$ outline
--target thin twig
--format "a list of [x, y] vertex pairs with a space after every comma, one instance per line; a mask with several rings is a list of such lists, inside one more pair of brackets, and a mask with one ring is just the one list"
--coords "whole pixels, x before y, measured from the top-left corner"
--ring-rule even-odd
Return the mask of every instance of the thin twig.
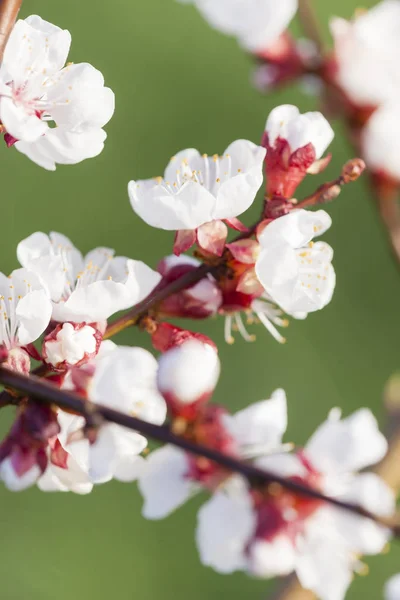
[[0, 5], [0, 61], [2, 60], [4, 52], [5, 47], [12, 29], [16, 21], [23, 0], [1, 0]]
[[0, 366], [0, 382], [9, 387], [27, 396], [48, 404], [53, 404], [59, 407], [79, 414], [91, 420], [105, 421], [117, 424], [140, 433], [164, 444], [171, 444], [193, 454], [202, 456], [216, 463], [229, 471], [238, 473], [249, 480], [253, 485], [270, 484], [276, 484], [293, 493], [327, 503], [357, 515], [365, 517], [393, 530], [394, 534], [400, 534], [400, 526], [396, 520], [389, 520], [374, 515], [362, 507], [336, 498], [330, 497], [311, 487], [261, 469], [253, 465], [176, 435], [166, 426], [159, 426], [145, 421], [102, 405], [94, 404], [73, 393], [58, 388], [49, 382], [32, 375], [26, 376], [9, 370]]

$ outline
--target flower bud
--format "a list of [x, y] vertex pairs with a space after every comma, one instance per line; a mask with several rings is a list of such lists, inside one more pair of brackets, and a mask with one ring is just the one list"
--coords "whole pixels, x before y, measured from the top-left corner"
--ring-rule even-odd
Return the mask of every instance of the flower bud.
[[[159, 313], [170, 317], [191, 318], [195, 319], [206, 318], [217, 313], [219, 307], [222, 301], [221, 292], [215, 279], [210, 275], [193, 285], [177, 293], [171, 295], [160, 303], [159, 309]], [[186, 256], [177, 257], [173, 256], [167, 256], [158, 265], [159, 272], [163, 277], [159, 287], [164, 287], [169, 284], [178, 279], [187, 273], [197, 269], [201, 263], [193, 258]]]
[[160, 359], [157, 380], [159, 390], [164, 397], [172, 414], [190, 420], [194, 419], [200, 407], [210, 399], [218, 380], [220, 371], [220, 363], [217, 353], [210, 345], [192, 339], [166, 352]]
[[60, 324], [44, 339], [42, 352], [44, 361], [55, 369], [62, 370], [74, 366], [81, 366], [96, 356], [102, 339], [102, 335], [93, 325], [89, 325], [85, 323], [67, 323]]
[[183, 329], [168, 323], [160, 323], [157, 327], [157, 329], [152, 336], [152, 342], [155, 349], [161, 352], [165, 352], [190, 340], [196, 340], [212, 347], [217, 353], [217, 348], [214, 342], [204, 334]]

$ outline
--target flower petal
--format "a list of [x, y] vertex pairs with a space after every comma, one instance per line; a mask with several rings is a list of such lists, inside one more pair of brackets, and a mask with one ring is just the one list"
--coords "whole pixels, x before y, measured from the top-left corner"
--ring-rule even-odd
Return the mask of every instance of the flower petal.
[[155, 520], [162, 519], [186, 502], [197, 490], [198, 486], [187, 477], [188, 467], [187, 457], [184, 452], [172, 446], [167, 445], [152, 452], [146, 459], [146, 466], [138, 482], [139, 489], [144, 499], [144, 504], [142, 513], [145, 518]]

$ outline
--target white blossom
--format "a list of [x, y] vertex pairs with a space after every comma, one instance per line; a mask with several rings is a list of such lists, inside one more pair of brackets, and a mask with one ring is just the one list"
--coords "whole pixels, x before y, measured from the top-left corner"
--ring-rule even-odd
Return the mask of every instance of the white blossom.
[[315, 152], [315, 158], [319, 160], [334, 138], [334, 133], [330, 125], [323, 115], [319, 112], [309, 112], [302, 114], [296, 106], [292, 105], [281, 105], [272, 110], [268, 117], [265, 128], [265, 131], [268, 136], [269, 145], [273, 148], [278, 138], [288, 142], [292, 153], [301, 148], [309, 144], [313, 145]]
[[[58, 437], [58, 441], [61, 446], [61, 461], [59, 461], [60, 449], [50, 451], [50, 458], [48, 468], [38, 483], [41, 490], [48, 491], [72, 491], [76, 493], [89, 493], [94, 484], [104, 483], [112, 479], [127, 482], [135, 480], [143, 469], [144, 460], [140, 455], [147, 445], [147, 439], [141, 434], [113, 423], [106, 423], [101, 426], [93, 443], [84, 437], [83, 432], [85, 421], [83, 417], [68, 414], [60, 410], [57, 417], [62, 430]], [[92, 401], [156, 424], [162, 424], [166, 415], [166, 405], [156, 386], [157, 362], [149, 352], [141, 348], [119, 347], [109, 341], [103, 343], [97, 356], [91, 363], [95, 370], [88, 387], [88, 397]], [[69, 377], [66, 387], [70, 387], [72, 383]]]
[[52, 232], [49, 236], [41, 232], [36, 232], [18, 244], [17, 253], [20, 263], [36, 273], [44, 283], [49, 291], [53, 305], [53, 319], [62, 322], [67, 321], [91, 323], [106, 320], [114, 313], [132, 306], [146, 297], [159, 282], [162, 277], [143, 263], [122, 257], [114, 257], [114, 251], [108, 248], [96, 248], [84, 256], [77, 250], [69, 239], [61, 234]]
[[97, 155], [102, 151], [106, 135], [102, 128], [110, 119], [114, 111], [114, 93], [104, 86], [103, 75], [88, 63], [69, 63], [64, 67], [72, 38], [69, 33], [35, 15], [23, 20], [19, 20], [12, 31], [5, 50], [0, 70], [0, 118], [6, 133], [14, 138], [16, 148], [45, 169], [54, 170], [57, 163], [72, 164]]
[[388, 175], [396, 180], [400, 180], [400, 111], [398, 105], [393, 103], [383, 105], [374, 112], [367, 122], [362, 131], [361, 140], [363, 155], [368, 166], [373, 171]]
[[[260, 577], [271, 577], [296, 572], [302, 586], [313, 591], [322, 600], [342, 600], [352, 579], [352, 575], [360, 566], [357, 556], [363, 554], [377, 554], [384, 548], [390, 532], [371, 520], [348, 512], [326, 503], [293, 497], [291, 502], [289, 493], [282, 490], [281, 503], [279, 493], [265, 500], [265, 507], [257, 508], [246, 485], [232, 486], [229, 481], [226, 487], [219, 490], [201, 509], [198, 516], [197, 541], [202, 562], [223, 573], [239, 570], [246, 570]], [[363, 469], [381, 460], [387, 451], [387, 441], [378, 429], [376, 420], [368, 409], [362, 409], [342, 421], [337, 411], [332, 412], [329, 419], [317, 430], [303, 451], [294, 454], [269, 454], [256, 459], [257, 466], [285, 477], [293, 477], [315, 487], [325, 494], [359, 505], [379, 516], [390, 516], [394, 509], [394, 494], [378, 476], [372, 473], [357, 474], [358, 470]], [[234, 527], [225, 516], [235, 514]]]
[[130, 182], [128, 188], [131, 203], [134, 210], [143, 220], [151, 226], [167, 230], [193, 230], [211, 221], [229, 219], [236, 217], [248, 209], [253, 202], [263, 180], [262, 168], [266, 150], [246, 140], [239, 140], [229, 145], [222, 156], [214, 155], [213, 157], [203, 156], [195, 149], [188, 149], [180, 152], [170, 160], [163, 177]]
[[272, 300], [277, 304], [287, 313], [295, 316], [299, 313], [308, 313], [321, 309], [329, 303], [332, 297], [335, 286], [335, 273], [331, 264], [333, 252], [330, 246], [323, 242], [312, 243], [313, 238], [324, 233], [331, 226], [331, 220], [328, 214], [322, 210], [312, 212], [301, 209], [279, 218], [267, 225], [259, 237], [261, 252], [255, 266], [256, 273], [259, 280]]
[[[160, 519], [165, 517], [184, 503], [192, 496], [202, 489], [201, 483], [189, 477], [189, 461], [185, 452], [169, 444], [152, 452], [146, 459], [146, 466], [138, 480], [139, 487], [144, 499], [143, 516], [149, 519]], [[245, 459], [261, 450], [264, 452], [273, 451], [281, 447], [281, 439], [287, 425], [286, 398], [283, 390], [276, 390], [269, 400], [262, 401], [230, 417], [226, 416], [224, 420], [224, 424], [238, 448], [239, 455]]]
[[228, 35], [235, 36], [244, 48], [253, 52], [260, 52], [269, 48], [285, 31], [296, 12], [298, 7], [298, 0], [282, 0], [278, 3], [274, 0], [193, 0], [194, 4], [205, 19], [215, 28]]
[[400, 41], [398, 33], [400, 21], [400, 3], [396, 0], [384, 0], [368, 11], [362, 12], [353, 20], [349, 22], [340, 18], [331, 19], [331, 30], [334, 40], [334, 54], [336, 61], [336, 81], [343, 89], [351, 101], [357, 105], [374, 107], [388, 100], [396, 101], [400, 85], [400, 78], [398, 68], [398, 61], [400, 54]]

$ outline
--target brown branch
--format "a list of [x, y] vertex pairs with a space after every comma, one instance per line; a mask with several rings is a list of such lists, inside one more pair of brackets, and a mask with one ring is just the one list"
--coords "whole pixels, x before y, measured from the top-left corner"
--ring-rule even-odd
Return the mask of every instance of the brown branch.
[[210, 273], [216, 268], [205, 264], [202, 264], [196, 269], [187, 273], [163, 288], [158, 290], [157, 289], [141, 302], [136, 305], [124, 315], [123, 315], [108, 326], [104, 338], [106, 339], [111, 337], [130, 326], [135, 325], [140, 317], [144, 316], [148, 311], [156, 306], [165, 299], [171, 295], [192, 286]]
[[339, 508], [372, 520], [385, 527], [392, 529], [394, 534], [400, 534], [400, 524], [397, 519], [385, 519], [371, 513], [361, 506], [335, 498], [327, 496], [316, 489], [309, 486], [261, 469], [253, 465], [176, 435], [168, 427], [153, 424], [102, 405], [94, 404], [73, 393], [60, 389], [49, 382], [32, 375], [26, 376], [9, 370], [0, 366], [0, 383], [40, 402], [54, 405], [81, 415], [91, 422], [111, 422], [141, 433], [146, 436], [165, 444], [172, 444], [187, 452], [207, 458], [229, 471], [238, 473], [249, 480], [253, 485], [261, 485], [278, 484], [283, 488], [295, 494], [328, 503]]
[[5, 47], [12, 29], [16, 21], [23, 0], [1, 0], [0, 5], [0, 61], [2, 60], [4, 52]]
[[299, 0], [299, 6], [298, 13], [302, 28], [306, 36], [315, 43], [317, 49], [321, 55], [324, 53], [324, 41], [320, 29], [318, 20], [316, 16], [312, 0]]

